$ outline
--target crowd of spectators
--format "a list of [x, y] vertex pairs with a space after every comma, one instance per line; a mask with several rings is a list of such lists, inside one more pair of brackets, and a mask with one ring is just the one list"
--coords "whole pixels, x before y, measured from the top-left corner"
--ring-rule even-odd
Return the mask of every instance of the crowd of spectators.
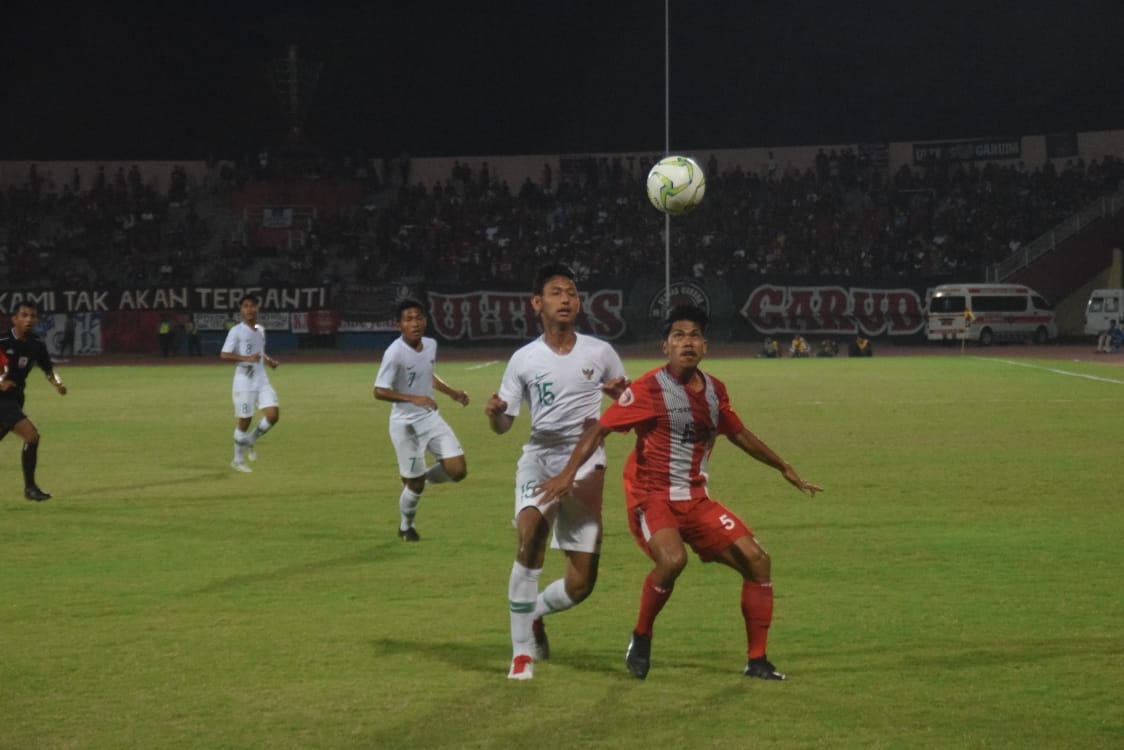
[[[754, 173], [709, 162], [707, 196], [695, 213], [672, 219], [672, 264], [675, 277], [828, 277], [874, 279], [975, 275], [1119, 185], [1124, 176], [1122, 162], [1112, 157], [1088, 163], [1075, 159], [1059, 171], [1050, 163], [1035, 169], [989, 162], [978, 165], [940, 161], [900, 169], [895, 175], [850, 151], [819, 153], [814, 169]], [[547, 258], [562, 258], [587, 280], [618, 280], [647, 272], [663, 275], [664, 218], [649, 206], [643, 188], [645, 169], [638, 160], [621, 159], [585, 160], [557, 179], [546, 167], [539, 182], [528, 180], [516, 189], [489, 177], [486, 163], [474, 171], [459, 163], [444, 184], [403, 187], [394, 201], [345, 228], [361, 260], [357, 272], [365, 281], [382, 282], [422, 272], [431, 284], [522, 283], [525, 269]]]
[[[448, 179], [431, 186], [410, 183], [408, 158], [385, 160], [380, 171], [365, 160], [318, 168], [298, 178], [361, 182], [363, 199], [351, 205], [323, 207], [298, 221], [300, 230], [275, 247], [256, 247], [252, 235], [224, 205], [251, 181], [286, 179], [264, 153], [237, 169], [225, 168], [195, 185], [180, 168], [174, 169], [161, 193], [143, 182], [136, 168], [107, 175], [104, 169], [86, 186], [77, 171], [62, 185], [31, 170], [25, 183], [0, 194], [0, 286], [31, 288], [86, 288], [199, 284], [299, 285], [356, 281], [378, 284], [409, 279], [435, 285], [525, 285], [527, 269], [548, 258], [569, 262], [585, 282], [616, 282], [648, 272], [663, 277], [665, 219], [648, 204], [643, 187], [648, 162], [636, 157], [564, 160], [560, 175], [545, 166], [541, 177], [513, 187], [489, 174], [488, 165], [456, 163]], [[1027, 167], [1021, 163], [933, 161], [888, 173], [886, 167], [850, 149], [818, 153], [813, 168], [779, 170], [772, 159], [760, 174], [708, 161], [706, 198], [694, 213], [671, 220], [671, 258], [675, 277], [891, 279], [961, 275], [970, 278], [1122, 183], [1124, 166], [1118, 158]]]
[[61, 183], [52, 175], [42, 175], [33, 164], [25, 183], [0, 192], [0, 285], [9, 287], [70, 289], [144, 287], [188, 273], [191, 266], [204, 260], [198, 253], [208, 238], [208, 229], [187, 198], [190, 191], [186, 172], [177, 166], [169, 176], [167, 189], [161, 192], [141, 179], [139, 168], [119, 168], [111, 177], [100, 167], [90, 185], [84, 185], [78, 169]]

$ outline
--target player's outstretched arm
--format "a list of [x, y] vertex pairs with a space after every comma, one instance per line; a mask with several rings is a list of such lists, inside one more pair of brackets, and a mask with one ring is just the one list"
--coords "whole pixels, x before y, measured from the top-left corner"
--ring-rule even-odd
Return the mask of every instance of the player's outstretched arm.
[[755, 435], [747, 429], [743, 430], [729, 437], [731, 442], [753, 458], [780, 471], [788, 482], [803, 492], [807, 492], [814, 497], [817, 492], [822, 492], [824, 488], [802, 479], [792, 467]]
[[52, 371], [46, 373], [47, 380], [54, 386], [59, 395], [67, 395], [67, 389], [56, 372], [52, 370]]
[[468, 406], [469, 402], [469, 396], [466, 391], [454, 389], [439, 377], [435, 373], [432, 378], [434, 389], [446, 395], [463, 406]]
[[504, 434], [510, 429], [515, 418], [505, 413], [509, 404], [504, 400], [499, 398], [498, 393], [493, 393], [484, 407], [484, 412], [489, 420], [489, 425], [492, 431], [497, 434]]
[[395, 391], [391, 389], [378, 387], [374, 387], [374, 399], [382, 401], [411, 403], [426, 409], [433, 410], [437, 410], [437, 405], [433, 398], [429, 396], [408, 394]]
[[569, 491], [573, 484], [578, 470], [592, 455], [610, 431], [597, 420], [590, 420], [587, 424], [579, 441], [572, 452], [565, 467], [559, 474], [545, 481], [536, 487], [536, 503], [541, 506], [548, 504], [555, 499]]
[[626, 377], [618, 377], [609, 380], [602, 385], [601, 389], [604, 394], [614, 400], [618, 399], [630, 385], [630, 380]]
[[256, 362], [261, 358], [261, 354], [257, 353], [249, 355], [243, 355], [232, 352], [224, 351], [220, 353], [220, 359], [231, 361], [244, 362]]

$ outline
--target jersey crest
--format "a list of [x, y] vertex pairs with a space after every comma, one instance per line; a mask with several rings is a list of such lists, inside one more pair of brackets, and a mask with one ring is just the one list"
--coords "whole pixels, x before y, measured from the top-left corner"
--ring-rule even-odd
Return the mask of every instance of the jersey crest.
[[694, 422], [688, 422], [683, 429], [680, 442], [684, 444], [689, 444], [706, 443], [710, 441], [713, 433], [711, 426], [703, 422], [696, 421]]

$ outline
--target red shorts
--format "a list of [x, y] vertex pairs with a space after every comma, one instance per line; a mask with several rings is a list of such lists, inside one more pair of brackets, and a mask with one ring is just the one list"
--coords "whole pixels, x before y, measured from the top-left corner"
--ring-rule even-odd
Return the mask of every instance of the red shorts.
[[663, 499], [635, 499], [629, 496], [628, 501], [630, 531], [640, 547], [651, 558], [648, 542], [654, 532], [667, 528], [676, 528], [684, 542], [691, 547], [702, 561], [711, 562], [743, 536], [752, 536], [753, 532], [736, 514], [720, 503], [707, 497], [683, 501], [670, 501]]

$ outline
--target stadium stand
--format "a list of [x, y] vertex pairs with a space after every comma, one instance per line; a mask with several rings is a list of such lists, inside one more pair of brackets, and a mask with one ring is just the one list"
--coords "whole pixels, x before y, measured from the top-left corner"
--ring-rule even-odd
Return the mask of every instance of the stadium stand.
[[[662, 217], [646, 203], [639, 167], [620, 159], [604, 159], [581, 173], [526, 181], [515, 189], [489, 176], [486, 164], [475, 170], [458, 163], [445, 181], [433, 185], [409, 184], [407, 159], [386, 159], [381, 174], [349, 160], [333, 165], [322, 162], [300, 176], [279, 177], [267, 158], [248, 159], [194, 184], [181, 169], [173, 169], [163, 193], [142, 181], [136, 168], [101, 171], [85, 186], [77, 173], [61, 185], [31, 169], [25, 182], [0, 193], [0, 288], [84, 288], [219, 283], [296, 285], [356, 280], [377, 285], [411, 277], [435, 285], [479, 283], [522, 287], [526, 269], [546, 256], [571, 262], [584, 281], [614, 280], [646, 270], [663, 274]], [[695, 213], [676, 219], [672, 257], [676, 277], [725, 276], [853, 277], [874, 279], [965, 274], [976, 275], [1106, 192], [1117, 190], [1124, 176], [1121, 159], [1071, 160], [1061, 169], [989, 162], [979, 165], [937, 159], [890, 174], [848, 149], [818, 153], [814, 169], [759, 173], [709, 166], [707, 198]], [[288, 214], [263, 215], [266, 206], [288, 205]]]

